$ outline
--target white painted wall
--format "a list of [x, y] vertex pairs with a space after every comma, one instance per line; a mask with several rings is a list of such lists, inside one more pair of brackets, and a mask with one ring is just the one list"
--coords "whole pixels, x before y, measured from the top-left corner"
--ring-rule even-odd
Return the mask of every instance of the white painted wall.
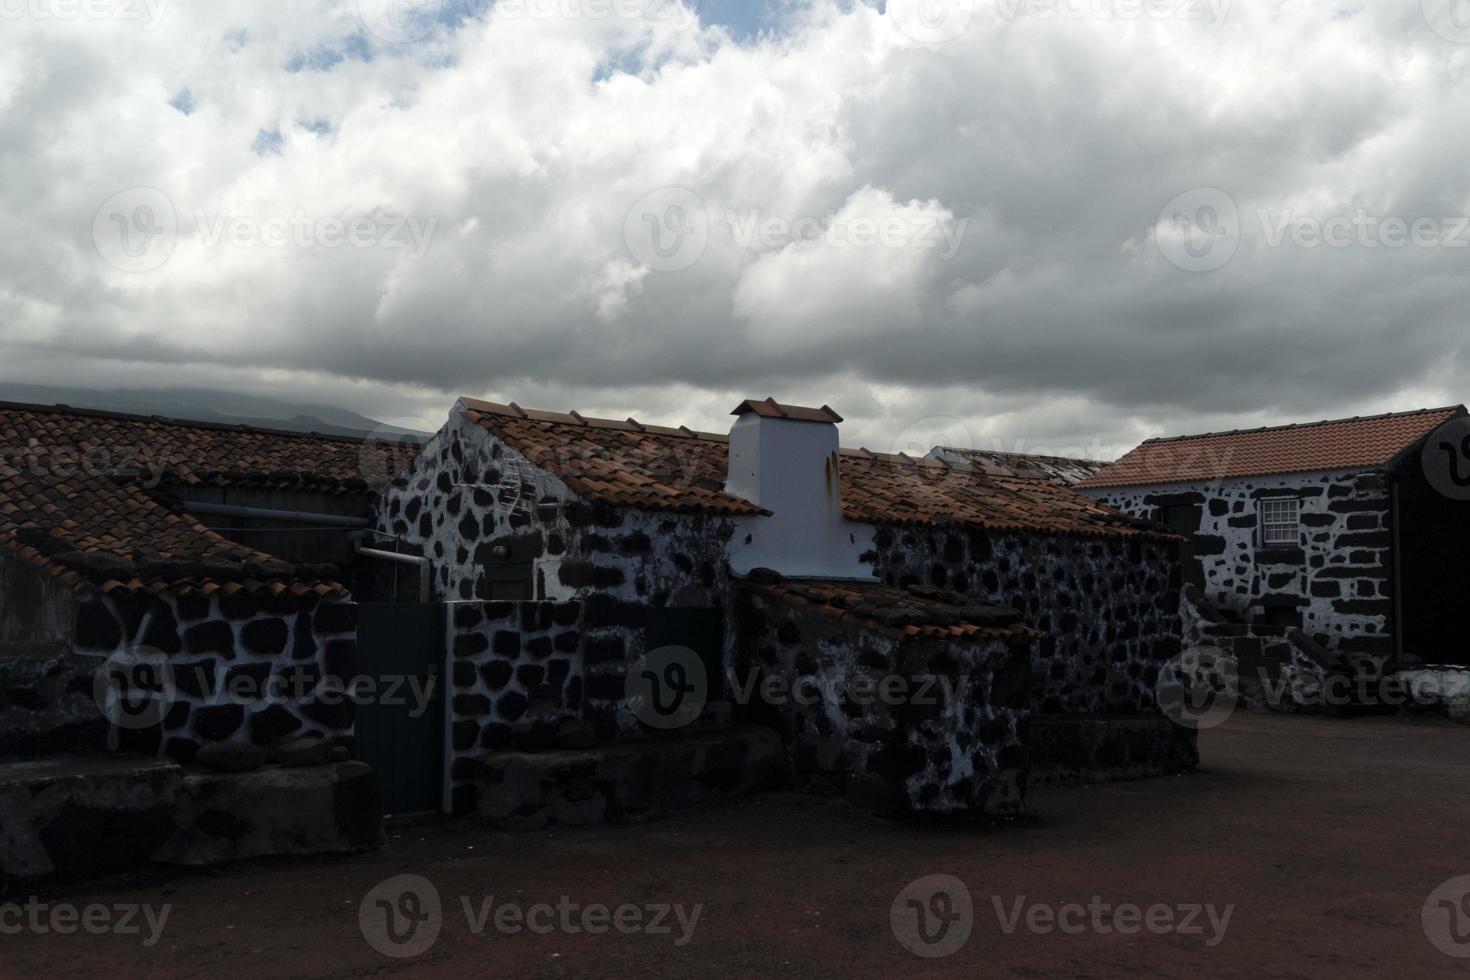
[[740, 575], [760, 566], [774, 569], [789, 577], [843, 577], [872, 579], [871, 570], [858, 558], [873, 547], [873, 527], [848, 521], [842, 517], [838, 430], [836, 424], [764, 417], [747, 412], [732, 426], [726, 490], [771, 512], [771, 516], [736, 518], [737, 533], [731, 543], [731, 568]]

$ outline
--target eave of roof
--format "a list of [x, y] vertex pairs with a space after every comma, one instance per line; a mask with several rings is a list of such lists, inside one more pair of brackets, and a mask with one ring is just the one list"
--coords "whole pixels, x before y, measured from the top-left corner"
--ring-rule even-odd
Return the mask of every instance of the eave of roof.
[[971, 641], [993, 639], [1017, 642], [1029, 640], [1041, 634], [1021, 624], [1021, 612], [968, 597], [932, 589], [900, 589], [869, 581], [838, 579], [781, 579], [767, 572], [769, 578], [737, 580], [738, 587], [902, 641], [921, 637]]

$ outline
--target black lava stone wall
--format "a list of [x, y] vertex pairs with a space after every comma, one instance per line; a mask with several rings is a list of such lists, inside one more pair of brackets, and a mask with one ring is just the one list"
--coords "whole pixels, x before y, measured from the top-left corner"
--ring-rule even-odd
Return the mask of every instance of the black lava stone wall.
[[879, 528], [874, 551], [865, 557], [877, 575], [891, 586], [933, 585], [1021, 609], [1025, 624], [1042, 634], [1034, 655], [1033, 706], [1038, 712], [1062, 714], [1155, 714], [1158, 710], [1156, 687], [1159, 669], [1181, 652], [1180, 592], [1182, 577], [1177, 544], [1156, 538], [1086, 538], [991, 532], [974, 528], [922, 526]]
[[[742, 716], [777, 728], [788, 743], [795, 784], [805, 789], [835, 790], [857, 805], [880, 812], [978, 812], [1010, 815], [1022, 807], [1026, 782], [1025, 724], [1030, 698], [1030, 637], [968, 641], [902, 638], [763, 596], [747, 594], [740, 599], [742, 627], [735, 685], [752, 696], [737, 698]], [[766, 696], [766, 677], [779, 678], [778, 691], [801, 691], [803, 696]]]
[[[1378, 472], [1340, 472], [1276, 476], [1163, 487], [1102, 489], [1088, 494], [1101, 502], [1135, 516], [1153, 519], [1162, 505], [1197, 507], [1200, 524], [1193, 536], [1192, 555], [1199, 564], [1205, 599], [1250, 621], [1264, 619], [1268, 607], [1289, 609], [1305, 633], [1330, 650], [1375, 659], [1381, 664], [1393, 651], [1392, 517], [1389, 484]], [[1261, 498], [1292, 497], [1300, 503], [1300, 541], [1295, 547], [1266, 546], [1261, 542], [1259, 508]]]
[[575, 602], [491, 602], [454, 603], [451, 610], [453, 667], [451, 704], [455, 785], [467, 785], [473, 780], [473, 760], [484, 751], [512, 747], [515, 724], [533, 718], [552, 723], [564, 717], [581, 717], [584, 698], [580, 621], [581, 605]]
[[319, 735], [346, 741], [353, 733], [354, 705], [334, 692], [357, 673], [356, 605], [309, 596], [258, 597], [240, 591], [232, 596], [94, 598], [79, 604], [74, 637], [75, 651], [104, 663], [111, 657], [143, 648], [166, 656], [173, 683], [159, 685], [156, 693], [164, 702], [162, 723], [144, 728], [114, 728], [118, 747], [189, 762], [206, 743], [243, 742], [264, 746], [284, 735]]

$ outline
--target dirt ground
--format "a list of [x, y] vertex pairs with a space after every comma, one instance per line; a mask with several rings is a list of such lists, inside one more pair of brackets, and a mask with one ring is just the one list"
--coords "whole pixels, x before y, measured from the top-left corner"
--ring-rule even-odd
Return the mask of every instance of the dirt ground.
[[[910, 975], [1010, 977], [1426, 977], [1470, 974], [1470, 962], [1440, 953], [1427, 937], [1420, 910], [1441, 882], [1470, 872], [1466, 795], [1470, 782], [1470, 729], [1428, 720], [1287, 718], [1237, 714], [1225, 727], [1204, 734], [1202, 771], [1191, 775], [1089, 788], [1034, 790], [1034, 819], [991, 828], [904, 824], [860, 815], [839, 804], [783, 794], [631, 826], [516, 834], [491, 833], [465, 822], [397, 831], [387, 849], [358, 858], [257, 864], [210, 873], [113, 882], [38, 897], [48, 903], [171, 905], [160, 939], [148, 948], [149, 927], [134, 935], [0, 934], [0, 977], [229, 976], [343, 977], [389, 975], [531, 977], [788, 976], [801, 978]], [[365, 940], [358, 913], [370, 889], [399, 875], [423, 875], [443, 903], [437, 942], [414, 959], [381, 955]], [[967, 942], [950, 956], [922, 959], [901, 946], [889, 912], [907, 885], [932, 874], [958, 877], [973, 899], [973, 923]], [[657, 905], [703, 906], [690, 932], [668, 915], [669, 933], [531, 931], [471, 926], [490, 896], [525, 913], [540, 903], [572, 907], [566, 923], [595, 906], [635, 905], [623, 923], [651, 922]], [[1156, 915], [1155, 928], [1122, 933], [1129, 905]], [[1200, 912], [1184, 931], [1189, 908], [1210, 905], [1217, 915]], [[941, 945], [962, 935], [931, 928]], [[1083, 923], [1067, 902], [1090, 907]], [[1066, 932], [1047, 918], [1060, 909]], [[956, 906], [928, 904], [937, 915]]]

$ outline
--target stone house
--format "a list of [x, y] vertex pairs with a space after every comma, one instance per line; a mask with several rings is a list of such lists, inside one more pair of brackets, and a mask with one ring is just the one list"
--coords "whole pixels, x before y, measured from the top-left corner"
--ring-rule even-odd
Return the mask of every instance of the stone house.
[[[317, 800], [338, 779], [369, 789], [308, 836], [330, 850], [371, 840], [370, 795], [394, 813], [443, 807], [516, 823], [602, 819], [784, 783], [838, 793], [874, 810], [1010, 814], [1021, 808], [1027, 781], [1056, 771], [1079, 779], [1142, 774], [1193, 765], [1193, 736], [1160, 717], [1159, 675], [1180, 649], [1178, 536], [1100, 505], [1030, 470], [840, 449], [835, 412], [745, 401], [722, 435], [462, 400], [428, 444], [402, 445], [58, 408], [0, 404], [0, 765], [21, 762], [1, 803], [32, 824], [22, 856], [0, 852], [0, 870], [54, 865], [43, 843], [86, 790], [123, 783], [150, 800], [149, 818], [175, 830], [139, 836], [139, 853], [242, 856], [279, 836], [268, 826], [303, 783], [212, 783], [193, 763], [312, 734], [358, 759], [300, 791]], [[366, 700], [323, 697], [334, 681], [394, 679], [422, 690], [418, 711], [381, 691]], [[153, 758], [76, 782], [59, 754], [122, 750]], [[23, 802], [42, 786], [67, 788], [42, 815]], [[209, 795], [236, 800], [228, 822], [208, 806]], [[204, 825], [239, 830], [223, 840]]]
[[1458, 406], [1361, 418], [1150, 440], [1077, 486], [1081, 493], [1125, 513], [1157, 521], [1190, 538], [1185, 569], [1204, 602], [1233, 621], [1215, 635], [1243, 635], [1252, 655], [1272, 657], [1272, 639], [1300, 633], [1310, 641], [1312, 657], [1345, 670], [1375, 670], [1424, 664], [1470, 664], [1454, 617], [1470, 580], [1464, 556], [1470, 543], [1470, 504], [1445, 481], [1462, 433], [1466, 408]]
[[[0, 404], [0, 689], [0, 758], [122, 747], [189, 761], [203, 744], [234, 741], [264, 745], [283, 735], [308, 732], [345, 740], [353, 734], [352, 705], [306, 702], [285, 694], [323, 676], [348, 675], [355, 663], [357, 623], [349, 588], [357, 558], [344, 530], [366, 524], [376, 493], [363, 476], [363, 443], [358, 440], [53, 407]], [[100, 665], [154, 677], [158, 717], [147, 724], [108, 725], [98, 713], [93, 681]], [[389, 448], [400, 466], [411, 450]], [[237, 684], [244, 697], [226, 696]]]
[[[462, 806], [487, 793], [480, 757], [516, 747], [536, 729], [532, 719], [586, 718], [601, 741], [643, 737], [651, 727], [635, 689], [650, 660], [672, 647], [686, 649], [703, 681], [704, 714], [768, 723], [782, 731], [798, 782], [824, 782], [880, 809], [1013, 811], [1020, 806], [1031, 750], [1047, 718], [1127, 717], [1161, 722], [1148, 747], [1116, 767], [1158, 770], [1181, 759], [1178, 734], [1160, 717], [1155, 690], [1160, 671], [1180, 651], [1178, 538], [1148, 522], [1129, 518], [1033, 473], [839, 448], [837, 413], [751, 400], [739, 405], [728, 435], [462, 399], [441, 431], [384, 495], [375, 531], [428, 568], [434, 597], [452, 608], [451, 778]], [[770, 679], [789, 688], [820, 678], [845, 688], [861, 675], [917, 675], [950, 681], [934, 704], [856, 704], [849, 698], [802, 704], [750, 696]]]

